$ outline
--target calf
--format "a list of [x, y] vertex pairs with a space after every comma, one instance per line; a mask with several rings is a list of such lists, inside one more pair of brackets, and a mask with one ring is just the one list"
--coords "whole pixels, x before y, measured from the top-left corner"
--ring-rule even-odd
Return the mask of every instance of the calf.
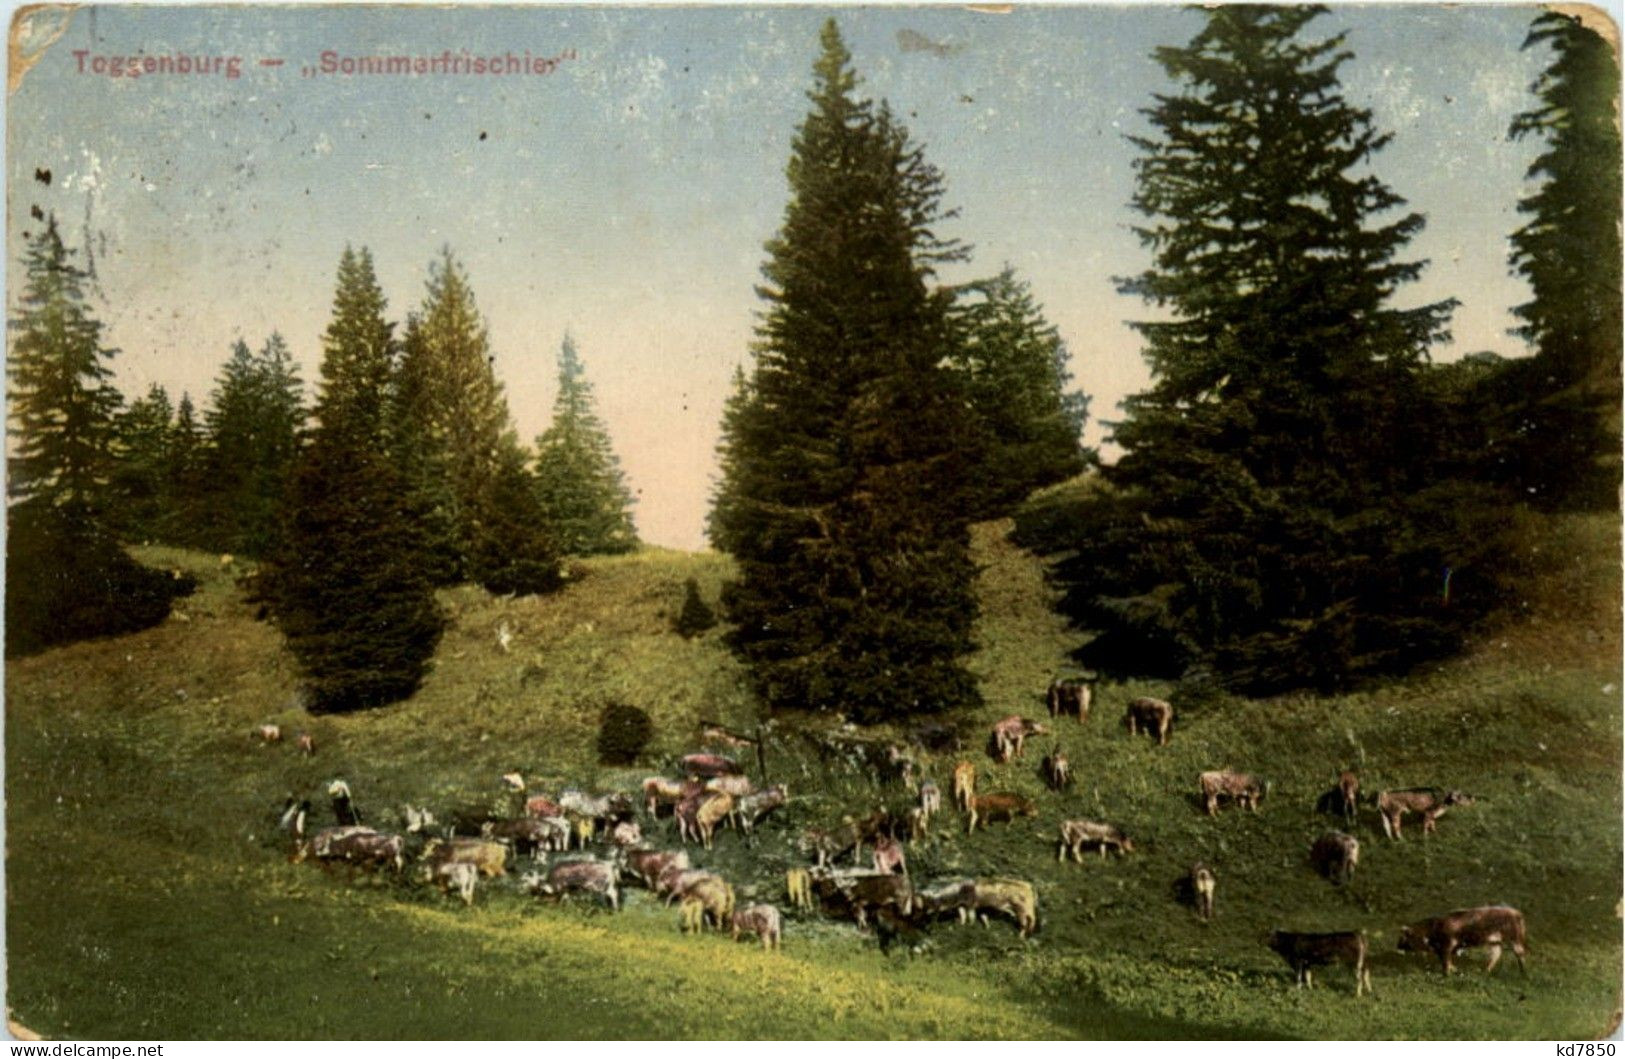
[[791, 906], [797, 909], [810, 911], [814, 907], [810, 874], [805, 868], [792, 868], [786, 872], [786, 884], [787, 896]]
[[781, 945], [782, 929], [780, 912], [776, 907], [766, 904], [757, 904], [733, 912], [731, 918], [733, 940], [738, 940], [742, 932], [754, 933], [760, 940], [764, 950], [778, 949]]
[[681, 872], [691, 868], [687, 850], [668, 850], [632, 849], [626, 852], [622, 868], [623, 874], [629, 875], [650, 890], [654, 890], [662, 874], [669, 869]]
[[1473, 804], [1474, 798], [1458, 790], [1443, 792], [1431, 787], [1381, 791], [1376, 801], [1386, 836], [1400, 840], [1403, 818], [1408, 813], [1417, 813], [1421, 817], [1424, 836], [1436, 830], [1436, 820], [1453, 806]]
[[1031, 735], [1047, 733], [1048, 729], [1038, 722], [1016, 715], [1012, 715], [1001, 720], [993, 726], [990, 736], [990, 753], [996, 761], [1001, 763], [1023, 756], [1025, 739]]
[[1199, 862], [1191, 867], [1189, 881], [1197, 913], [1204, 921], [1211, 920], [1214, 914], [1214, 904], [1216, 881], [1214, 874], [1205, 864]]
[[1167, 745], [1174, 717], [1173, 706], [1166, 701], [1150, 697], [1140, 697], [1131, 701], [1128, 705], [1123, 721], [1131, 736], [1143, 730], [1157, 740], [1158, 745]]
[[906, 862], [903, 846], [888, 835], [877, 835], [872, 850], [872, 864], [875, 871], [884, 874], [907, 874]]
[[817, 828], [808, 829], [800, 841], [801, 850], [815, 855], [817, 865], [821, 867], [834, 860], [847, 851], [852, 850], [854, 866], [860, 860], [863, 843], [876, 837], [888, 821], [888, 816], [882, 809], [857, 820], [848, 817], [840, 827], [828, 830]]
[[691, 925], [697, 930], [702, 930], [708, 917], [716, 929], [720, 930], [732, 920], [735, 904], [735, 895], [731, 886], [719, 876], [711, 875], [698, 880], [684, 892], [681, 909], [681, 921], [685, 930]]
[[955, 766], [952, 776], [952, 794], [956, 804], [965, 811], [969, 811], [971, 799], [975, 796], [976, 776], [974, 763], [967, 761], [961, 761]]
[[1052, 790], [1060, 792], [1073, 782], [1068, 756], [1058, 748], [1056, 748], [1042, 760], [1042, 769], [1045, 780]]
[[1351, 878], [1359, 858], [1359, 844], [1356, 838], [1343, 832], [1330, 832], [1315, 840], [1310, 852], [1310, 862], [1317, 873], [1335, 883], [1346, 884]]
[[457, 837], [448, 841], [437, 838], [429, 838], [419, 858], [432, 865], [457, 862], [463, 862], [475, 865], [483, 876], [494, 877], [505, 875], [507, 848], [499, 842], [483, 839]]
[[544, 879], [538, 873], [525, 876], [526, 884], [533, 892], [545, 897], [560, 898], [569, 893], [584, 893], [601, 895], [610, 909], [618, 910], [617, 870], [612, 862], [592, 860], [582, 860], [555, 864]]
[[1454, 956], [1465, 949], [1483, 946], [1489, 951], [1485, 974], [1492, 973], [1500, 958], [1503, 945], [1510, 945], [1522, 971], [1526, 972], [1526, 933], [1522, 912], [1507, 906], [1487, 906], [1458, 911], [1401, 928], [1398, 942], [1398, 951], [1431, 951], [1440, 958], [1444, 975], [1452, 973]]
[[1226, 770], [1204, 772], [1199, 775], [1199, 787], [1205, 810], [1210, 817], [1217, 814], [1221, 799], [1227, 798], [1250, 811], [1255, 811], [1264, 794], [1263, 784], [1253, 775]]
[[464, 862], [447, 862], [424, 870], [433, 872], [433, 877], [443, 891], [448, 892], [454, 887], [467, 905], [472, 905], [479, 872], [475, 865]]
[[986, 923], [985, 912], [1011, 915], [1016, 921], [1020, 935], [1024, 938], [1029, 936], [1038, 925], [1036, 892], [1031, 883], [1024, 880], [1009, 878], [984, 878], [974, 881], [972, 893], [973, 911]]
[[1064, 821], [1060, 824], [1058, 859], [1063, 862], [1069, 852], [1077, 863], [1082, 863], [1082, 848], [1086, 843], [1098, 847], [1102, 860], [1110, 849], [1115, 849], [1120, 855], [1134, 851], [1134, 842], [1118, 828], [1108, 823], [1077, 819]]
[[970, 803], [967, 833], [974, 832], [978, 824], [1002, 820], [1012, 822], [1019, 816], [1033, 817], [1037, 815], [1037, 807], [1034, 801], [1023, 796], [1007, 792], [996, 792], [983, 796], [974, 796]]
[[1366, 963], [1368, 949], [1366, 937], [1360, 932], [1305, 933], [1277, 930], [1273, 932], [1269, 947], [1276, 952], [1292, 967], [1299, 987], [1313, 987], [1312, 976], [1313, 968], [1337, 963], [1346, 963], [1354, 970], [1357, 997], [1370, 988], [1369, 972]]
[[1092, 698], [1092, 686], [1089, 681], [1079, 678], [1056, 679], [1049, 686], [1046, 697], [1049, 714], [1053, 719], [1065, 715], [1075, 716], [1080, 724], [1087, 722]]

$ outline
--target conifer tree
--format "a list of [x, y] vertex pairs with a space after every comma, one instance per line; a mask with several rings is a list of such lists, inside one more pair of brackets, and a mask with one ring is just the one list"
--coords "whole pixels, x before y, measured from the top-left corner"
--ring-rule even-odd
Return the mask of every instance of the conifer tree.
[[596, 414], [593, 392], [571, 335], [565, 335], [558, 358], [559, 384], [551, 425], [537, 440], [537, 492], [546, 521], [564, 553], [580, 555], [626, 553], [638, 543], [630, 512], [632, 501], [605, 426]]
[[1066, 480], [1084, 471], [1091, 455], [1082, 447], [1081, 434], [1087, 414], [1088, 398], [1066, 389], [1071, 381], [1067, 350], [1056, 328], [1046, 321], [1028, 286], [1007, 267], [999, 275], [959, 287], [952, 317], [958, 338], [952, 360], [986, 437], [984, 463], [974, 476], [976, 518], [989, 519], [1007, 514], [1036, 488]]
[[447, 248], [433, 265], [422, 310], [409, 321], [396, 391], [394, 423], [396, 455], [425, 504], [437, 572], [448, 580], [473, 579], [496, 591], [545, 592], [558, 584], [556, 558], [533, 495], [522, 479], [524, 458], [514, 434], [502, 386], [495, 377], [487, 328], [478, 311], [466, 274]]
[[1423, 223], [1369, 167], [1390, 137], [1372, 128], [1371, 113], [1345, 101], [1337, 78], [1350, 57], [1341, 34], [1314, 41], [1304, 31], [1324, 8], [1227, 5], [1206, 10], [1206, 25], [1187, 46], [1158, 48], [1155, 57], [1179, 88], [1145, 111], [1156, 134], [1138, 139], [1136, 208], [1151, 220], [1137, 230], [1153, 264], [1121, 285], [1165, 312], [1161, 319], [1138, 323], [1154, 384], [1125, 403], [1128, 414], [1114, 434], [1125, 455], [1106, 474], [1114, 489], [1085, 501], [1058, 548], [1076, 552], [1062, 567], [1069, 611], [1086, 627], [1101, 630], [1083, 660], [1107, 668], [1202, 674], [1252, 692], [1299, 686], [1334, 688], [1358, 673], [1397, 668], [1453, 648], [1465, 626], [1491, 602], [1496, 533], [1486, 528], [1489, 496], [1437, 482], [1424, 426], [1434, 416], [1420, 376], [1429, 345], [1444, 337], [1453, 300], [1396, 309], [1390, 301], [1425, 265], [1398, 256]]
[[154, 382], [145, 396], [130, 403], [117, 422], [117, 460], [111, 482], [117, 514], [114, 527], [127, 539], [142, 541], [159, 539], [169, 489], [167, 476], [174, 409], [165, 388]]
[[317, 428], [297, 464], [287, 490], [281, 534], [261, 588], [304, 673], [308, 708], [317, 712], [347, 711], [382, 705], [409, 696], [421, 682], [445, 623], [434, 598], [415, 494], [389, 458], [384, 442], [394, 343], [369, 253], [346, 248], [340, 262], [333, 317], [324, 335]]
[[730, 527], [742, 525], [747, 519], [747, 513], [742, 507], [751, 490], [743, 478], [750, 465], [743, 457], [741, 442], [744, 421], [753, 408], [754, 397], [749, 376], [742, 365], [735, 368], [730, 392], [723, 406], [719, 440], [716, 448], [720, 473], [713, 490], [711, 507], [707, 514], [706, 534], [713, 547], [724, 552], [735, 553], [736, 542], [729, 533]]
[[964, 257], [962, 247], [936, 238], [943, 182], [886, 107], [855, 98], [857, 80], [835, 22], [824, 27], [809, 113], [795, 135], [788, 170], [790, 197], [779, 234], [768, 243], [761, 296], [768, 303], [758, 330], [751, 381], [731, 409], [714, 536], [738, 558], [740, 578], [724, 590], [734, 649], [750, 667], [757, 691], [770, 706], [840, 710], [864, 723], [979, 702], [975, 681], [959, 661], [971, 648], [976, 605], [969, 548], [966, 470], [980, 460], [960, 378], [942, 366], [952, 347], [947, 293], [927, 289], [937, 263]]

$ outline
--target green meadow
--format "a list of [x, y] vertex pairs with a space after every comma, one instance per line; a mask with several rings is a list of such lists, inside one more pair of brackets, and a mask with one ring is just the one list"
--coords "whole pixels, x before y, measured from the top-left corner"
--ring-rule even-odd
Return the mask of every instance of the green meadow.
[[[718, 935], [682, 936], [676, 912], [631, 889], [620, 915], [580, 903], [545, 905], [518, 892], [517, 873], [482, 886], [472, 909], [407, 876], [346, 876], [291, 862], [276, 814], [290, 792], [314, 800], [316, 826], [330, 822], [323, 786], [343, 776], [370, 823], [396, 828], [405, 802], [439, 813], [508, 801], [499, 777], [518, 769], [534, 790], [629, 788], [698, 746], [701, 719], [752, 729], [757, 720], [742, 672], [716, 631], [685, 641], [670, 630], [691, 576], [711, 602], [731, 572], [727, 558], [657, 550], [579, 563], [566, 590], [545, 598], [505, 599], [468, 586], [442, 594], [452, 620], [427, 681], [411, 701], [361, 715], [309, 717], [300, 710], [292, 659], [214, 556], [161, 548], [135, 549], [143, 563], [193, 572], [202, 585], [164, 625], [133, 635], [73, 645], [6, 665], [7, 951], [11, 1018], [49, 1038], [970, 1037], [1592, 1038], [1617, 1023], [1621, 980], [1621, 745], [1619, 520], [1606, 516], [1534, 519], [1526, 535], [1527, 594], [1460, 657], [1345, 696], [1227, 700], [1181, 711], [1169, 747], [1129, 737], [1118, 721], [1128, 698], [1169, 690], [1154, 683], [1102, 684], [1089, 723], [1062, 722], [1011, 765], [993, 766], [980, 747], [988, 725], [1011, 712], [1042, 717], [1044, 688], [1079, 640], [1053, 609], [1040, 563], [1005, 540], [1008, 524], [979, 526], [982, 709], [960, 718], [982, 787], [1036, 797], [1040, 816], [968, 836], [952, 811], [908, 855], [913, 877], [1001, 874], [1035, 882], [1042, 929], [1023, 942], [1010, 924], [944, 925], [887, 953], [849, 923], [791, 913], [780, 954]], [[731, 830], [695, 862], [723, 871], [746, 899], [780, 902], [800, 831], [907, 797], [819, 759], [807, 737], [828, 719], [776, 717], [766, 753], [769, 779], [788, 783], [793, 799], [748, 848]], [[1365, 789], [1433, 785], [1465, 789], [1478, 800], [1443, 816], [1435, 836], [1385, 840], [1373, 808], [1361, 809], [1361, 864], [1349, 886], [1335, 887], [1310, 871], [1309, 843], [1341, 824], [1312, 810], [1343, 767], [1358, 768]], [[1491, 977], [1477, 952], [1447, 981], [1434, 961], [1393, 951], [1400, 924], [1489, 902], [1522, 908], [1530, 931], [1527, 975], [1509, 955]], [[1331, 967], [1306, 991], [1263, 942], [1270, 929], [1364, 929], [1372, 941], [1374, 996], [1356, 998], [1348, 971]], [[639, 768], [600, 767], [595, 750], [599, 716], [613, 702], [641, 706], [656, 732]], [[1133, 855], [1058, 864], [1055, 826], [1066, 816], [1112, 820], [1137, 840]], [[1261, 811], [1205, 817], [1195, 796], [1198, 772], [1230, 765], [1271, 782]], [[1207, 925], [1176, 899], [1176, 885], [1196, 859], [1217, 871], [1217, 918]], [[1064, 795], [1043, 788], [1037, 763], [1056, 741], [1070, 754], [1078, 782]], [[926, 756], [925, 772], [946, 788], [956, 755]], [[296, 753], [291, 736], [308, 728], [319, 746], [314, 758]], [[253, 730], [278, 722], [288, 738], [262, 746]], [[657, 845], [677, 842], [665, 821], [644, 827]]]

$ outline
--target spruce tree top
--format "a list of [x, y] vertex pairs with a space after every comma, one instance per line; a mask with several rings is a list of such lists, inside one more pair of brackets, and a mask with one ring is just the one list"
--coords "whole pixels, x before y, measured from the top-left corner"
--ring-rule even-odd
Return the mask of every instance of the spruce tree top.
[[339, 264], [332, 319], [324, 333], [320, 393], [316, 409], [323, 437], [345, 436], [357, 444], [382, 445], [385, 435], [385, 406], [395, 354], [393, 327], [385, 318], [386, 301], [377, 280], [370, 251], [363, 247], [359, 252], [346, 245]]

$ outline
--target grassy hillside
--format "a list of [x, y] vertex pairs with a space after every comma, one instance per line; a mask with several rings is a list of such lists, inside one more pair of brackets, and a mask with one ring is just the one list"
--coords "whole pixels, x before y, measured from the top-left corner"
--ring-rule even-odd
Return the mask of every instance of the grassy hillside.
[[[848, 924], [792, 917], [782, 954], [677, 933], [676, 916], [635, 891], [623, 914], [533, 904], [509, 884], [483, 888], [473, 910], [410, 883], [334, 875], [287, 862], [273, 823], [283, 798], [343, 775], [372, 820], [389, 827], [407, 800], [438, 810], [503, 802], [499, 774], [518, 768], [536, 789], [626, 786], [694, 748], [699, 719], [755, 724], [742, 673], [714, 633], [686, 642], [669, 631], [690, 576], [712, 601], [729, 569], [719, 557], [656, 551], [590, 562], [560, 595], [508, 601], [469, 587], [444, 594], [453, 618], [430, 677], [413, 701], [362, 716], [309, 719], [298, 710], [295, 673], [274, 629], [256, 621], [212, 556], [144, 548], [142, 561], [196, 572], [203, 586], [164, 626], [128, 637], [78, 644], [6, 667], [8, 965], [12, 1016], [51, 1037], [1028, 1036], [1590, 1037], [1604, 1032], [1618, 1011], [1621, 970], [1619, 522], [1566, 517], [1538, 524], [1521, 615], [1456, 661], [1347, 697], [1237, 701], [1180, 716], [1170, 747], [1130, 739], [1116, 723], [1126, 699], [1165, 688], [1136, 684], [1102, 687], [1090, 724], [1060, 728], [1080, 782], [1064, 797], [1044, 791], [1036, 772], [1047, 738], [1009, 767], [975, 753], [983, 789], [1019, 790], [1040, 800], [1041, 817], [966, 838], [955, 815], [909, 854], [913, 875], [1010, 873], [1032, 879], [1039, 889], [1043, 929], [1025, 943], [1008, 926], [936, 928], [919, 954], [885, 954]], [[988, 705], [959, 723], [977, 734], [1006, 713], [1042, 714], [1042, 691], [1077, 640], [1054, 615], [1039, 566], [990, 525], [978, 531], [984, 613], [976, 662]], [[769, 774], [790, 783], [795, 802], [748, 851], [731, 832], [697, 862], [720, 867], [749, 896], [778, 901], [799, 829], [903, 797], [817, 760], [800, 734], [827, 721], [783, 718], [769, 750]], [[1334, 823], [1311, 812], [1316, 796], [1350, 765], [1370, 788], [1435, 784], [1466, 788], [1480, 800], [1442, 818], [1437, 836], [1386, 842], [1372, 810], [1361, 819], [1362, 866], [1346, 889], [1311, 874], [1308, 843]], [[1391, 950], [1399, 924], [1459, 907], [1503, 901], [1525, 910], [1532, 954], [1527, 978], [1509, 961], [1487, 980], [1475, 955], [1455, 979]], [[1327, 972], [1327, 987], [1300, 993], [1262, 939], [1271, 927], [1368, 930], [1377, 999], [1355, 999], [1347, 973]], [[657, 723], [645, 768], [602, 769], [593, 755], [599, 714], [613, 701], [642, 706]], [[1229, 764], [1273, 782], [1261, 813], [1206, 818], [1194, 800], [1196, 772]], [[1056, 863], [1055, 824], [1069, 815], [1117, 821], [1141, 847], [1127, 859]], [[1174, 884], [1198, 858], [1218, 871], [1218, 919], [1206, 926], [1174, 900]], [[315, 733], [314, 759], [249, 738], [267, 720]], [[945, 787], [952, 756], [927, 768]]]

